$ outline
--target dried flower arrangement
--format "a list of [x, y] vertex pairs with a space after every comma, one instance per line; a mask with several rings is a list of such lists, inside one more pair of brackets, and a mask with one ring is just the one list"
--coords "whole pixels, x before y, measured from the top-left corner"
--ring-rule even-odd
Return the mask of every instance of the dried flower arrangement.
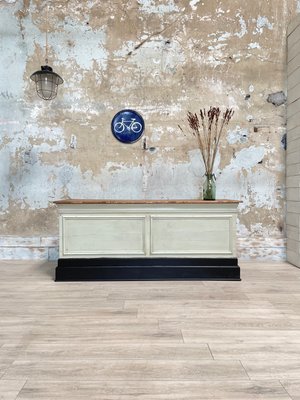
[[207, 112], [205, 109], [200, 109], [200, 120], [197, 113], [188, 112], [187, 115], [188, 122], [193, 134], [197, 139], [205, 167], [205, 171], [207, 175], [213, 174], [213, 168], [224, 126], [227, 126], [234, 113], [232, 109], [227, 108], [221, 115], [221, 111], [219, 107], [211, 107]]
[[[234, 113], [234, 110], [228, 108], [222, 113], [219, 107], [211, 107], [207, 112], [204, 108], [199, 110], [200, 119], [197, 113], [188, 112], [187, 117], [188, 123], [192, 133], [197, 139], [199, 147], [203, 160], [205, 168], [206, 181], [203, 188], [203, 199], [208, 200], [215, 200], [215, 184], [213, 170], [216, 157], [222, 134], [224, 127], [228, 124]], [[181, 130], [183, 129], [179, 126]]]

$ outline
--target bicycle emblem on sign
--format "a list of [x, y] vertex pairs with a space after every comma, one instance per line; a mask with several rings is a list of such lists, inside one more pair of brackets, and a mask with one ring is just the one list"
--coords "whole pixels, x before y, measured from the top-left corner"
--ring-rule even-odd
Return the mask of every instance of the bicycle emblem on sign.
[[145, 124], [142, 116], [138, 112], [129, 109], [125, 109], [118, 112], [113, 118], [111, 122], [111, 128], [112, 132], [116, 139], [124, 143], [133, 143], [139, 140], [143, 134], [145, 128]]
[[140, 133], [142, 130], [142, 126], [135, 118], [131, 118], [131, 120], [125, 120], [125, 118], [121, 118], [121, 121], [118, 122], [114, 124], [114, 129], [116, 133], [121, 133], [125, 131], [125, 129], [134, 133]]

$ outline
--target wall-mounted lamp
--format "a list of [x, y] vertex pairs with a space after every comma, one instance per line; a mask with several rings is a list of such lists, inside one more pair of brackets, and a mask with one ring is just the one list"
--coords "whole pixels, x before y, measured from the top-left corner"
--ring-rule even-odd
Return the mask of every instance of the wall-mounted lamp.
[[38, 96], [45, 100], [51, 100], [55, 98], [57, 94], [58, 85], [62, 84], [63, 80], [57, 73], [53, 72], [53, 70], [48, 64], [48, 12], [49, 6], [47, 6], [47, 15], [46, 20], [47, 24], [46, 35], [46, 55], [45, 60], [46, 66], [41, 66], [41, 70], [34, 72], [30, 77], [36, 84], [36, 89]]

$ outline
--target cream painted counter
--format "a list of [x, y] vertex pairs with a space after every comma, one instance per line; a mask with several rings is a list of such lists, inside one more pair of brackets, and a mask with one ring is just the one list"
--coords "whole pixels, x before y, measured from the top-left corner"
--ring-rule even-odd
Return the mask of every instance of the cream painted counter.
[[[128, 200], [61, 200], [55, 202], [59, 210], [59, 254], [61, 266], [70, 265], [70, 260], [77, 260], [76, 265], [93, 265], [103, 270], [103, 266], [109, 266], [111, 260], [122, 267], [137, 263], [143, 265], [150, 262], [149, 266], [155, 267], [168, 259], [170, 266], [175, 261], [180, 264], [186, 263], [195, 266], [196, 260], [213, 259], [218, 263], [207, 262], [218, 265], [222, 259], [236, 259], [236, 222], [238, 201], [228, 200], [207, 201], [193, 200], [140, 200], [136, 201]], [[88, 259], [95, 261], [83, 262]]]

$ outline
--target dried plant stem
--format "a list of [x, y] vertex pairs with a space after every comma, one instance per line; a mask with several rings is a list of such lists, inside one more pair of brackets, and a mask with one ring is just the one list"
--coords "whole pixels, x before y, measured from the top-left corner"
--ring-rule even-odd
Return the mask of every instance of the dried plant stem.
[[223, 120], [219, 131], [218, 133], [217, 131], [216, 140], [216, 144], [213, 151], [212, 164], [212, 168], [210, 169], [213, 169], [213, 167], [215, 160], [219, 144], [220, 139], [222, 134], [223, 128], [225, 124], [224, 118]]
[[206, 170], [208, 166], [206, 157], [205, 156], [205, 147], [202, 141], [201, 136], [198, 128], [197, 133], [197, 134], [196, 134], [199, 146], [200, 149], [204, 149], [201, 152], [204, 164], [205, 164], [205, 165]]
[[213, 169], [219, 145], [224, 128], [228, 124], [234, 113], [232, 109], [227, 109], [222, 115], [221, 122], [219, 126], [219, 119], [222, 111], [216, 107], [211, 107], [208, 111], [204, 109], [200, 109], [200, 121], [197, 113], [194, 114], [190, 112], [187, 113], [188, 122], [194, 136], [196, 136], [205, 167], [206, 174], [213, 174]]

